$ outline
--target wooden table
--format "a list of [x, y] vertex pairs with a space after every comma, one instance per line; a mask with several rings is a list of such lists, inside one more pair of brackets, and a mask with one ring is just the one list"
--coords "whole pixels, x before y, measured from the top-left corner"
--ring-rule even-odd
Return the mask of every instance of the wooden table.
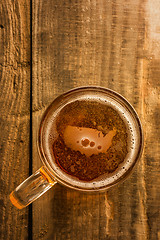
[[[144, 240], [149, 239], [160, 240], [160, 118], [160, 0], [60, 0], [2, 0], [0, 4], [0, 88], [1, 92], [0, 97], [1, 108], [0, 123], [1, 134], [0, 165], [0, 240], [21, 240], [25, 239], [42, 240], [117, 240]], [[98, 85], [110, 88], [122, 94], [134, 107], [138, 113], [143, 124], [145, 143], [143, 155], [133, 174], [123, 183], [109, 190], [105, 193], [95, 194], [86, 194], [70, 190], [58, 184], [30, 206], [22, 210], [17, 209], [9, 202], [9, 193], [27, 177], [41, 166], [36, 145], [36, 138], [39, 122], [46, 107], [60, 94], [75, 86]]]

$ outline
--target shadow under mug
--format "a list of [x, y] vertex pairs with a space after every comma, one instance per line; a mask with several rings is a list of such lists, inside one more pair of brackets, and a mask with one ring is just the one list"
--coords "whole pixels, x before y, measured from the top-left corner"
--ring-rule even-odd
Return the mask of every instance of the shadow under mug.
[[[29, 177], [16, 188], [10, 195], [10, 200], [17, 208], [21, 209], [25, 207], [31, 203], [39, 197], [49, 189], [57, 183], [59, 183], [70, 188], [77, 190], [89, 192], [92, 191], [98, 191], [105, 190], [109, 188], [126, 179], [126, 178], [131, 172], [137, 161], [140, 157], [142, 152], [143, 146], [143, 138], [142, 127], [140, 121], [136, 112], [126, 99], [119, 94], [109, 89], [96, 86], [91, 87], [82, 87], [73, 89], [57, 97], [47, 109], [44, 114], [41, 121], [38, 136], [38, 148], [41, 160], [42, 160], [43, 166], [37, 171]], [[120, 165], [117, 170], [104, 179], [103, 177], [100, 181], [95, 181], [85, 182], [71, 177], [59, 170], [54, 162], [49, 150], [47, 146], [47, 142], [49, 137], [49, 130], [55, 117], [62, 108], [69, 103], [76, 100], [89, 99], [97, 99], [103, 101], [119, 112], [124, 121], [129, 132], [129, 150], [125, 159]]]

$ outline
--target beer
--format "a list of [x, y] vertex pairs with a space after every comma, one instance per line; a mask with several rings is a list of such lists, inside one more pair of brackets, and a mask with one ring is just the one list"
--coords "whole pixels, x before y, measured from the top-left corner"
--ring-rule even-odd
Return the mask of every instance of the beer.
[[57, 139], [54, 142], [52, 148], [56, 164], [66, 173], [79, 179], [85, 181], [90, 181], [99, 177], [102, 175], [114, 172], [124, 160], [128, 152], [128, 136], [125, 123], [117, 111], [106, 104], [96, 100], [90, 99], [92, 100], [76, 100], [63, 107], [56, 118], [56, 128], [58, 135]]

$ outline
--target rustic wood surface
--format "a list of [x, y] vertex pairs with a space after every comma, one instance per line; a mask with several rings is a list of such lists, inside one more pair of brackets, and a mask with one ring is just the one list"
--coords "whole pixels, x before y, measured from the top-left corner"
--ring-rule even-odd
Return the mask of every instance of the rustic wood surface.
[[[1, 131], [0, 198], [0, 239], [67, 240], [128, 240], [132, 239], [139, 240], [160, 240], [160, 166], [159, 162], [160, 156], [160, 93], [160, 0], [75, 0], [32, 0], [31, 6], [29, 1], [21, 0], [2, 0], [0, 11], [0, 43], [1, 93], [0, 97], [1, 107], [1, 118], [0, 127]], [[128, 99], [137, 111], [142, 122], [145, 142], [143, 155], [132, 175], [123, 183], [103, 193], [97, 194], [85, 194], [68, 189], [58, 184], [32, 204], [32, 220], [28, 215], [28, 208], [21, 210], [15, 209], [9, 201], [8, 195], [29, 173], [29, 161], [32, 161], [33, 171], [37, 170], [41, 165], [37, 151], [36, 143], [38, 126], [45, 109], [60, 94], [74, 87], [84, 85], [98, 85], [110, 88], [118, 92]], [[30, 136], [30, 122], [32, 127], [32, 133]], [[33, 143], [31, 153], [29, 143]], [[32, 14], [32, 21], [30, 26], [30, 14]]]
[[6, 240], [11, 239], [15, 240], [28, 238], [28, 210], [27, 208], [21, 211], [12, 206], [9, 200], [9, 194], [20, 182], [28, 176], [29, 172], [29, 155], [30, 115], [30, 6], [29, 1], [22, 0], [18, 1], [2, 0], [0, 3], [0, 92], [0, 133], [1, 137], [0, 144], [0, 239], [4, 239]]

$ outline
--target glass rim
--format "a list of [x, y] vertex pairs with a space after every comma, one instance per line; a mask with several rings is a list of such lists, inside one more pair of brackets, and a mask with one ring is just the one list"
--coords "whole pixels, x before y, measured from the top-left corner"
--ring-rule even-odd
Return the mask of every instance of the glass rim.
[[[52, 102], [47, 108], [43, 114], [41, 120], [39, 127], [37, 142], [39, 155], [42, 162], [48, 169], [50, 172], [53, 178], [54, 179], [59, 183], [65, 186], [76, 190], [93, 192], [100, 191], [108, 189], [113, 186], [117, 185], [120, 182], [122, 182], [129, 176], [137, 162], [140, 158], [142, 154], [144, 142], [143, 131], [142, 125], [140, 120], [136, 111], [130, 103], [120, 94], [111, 89], [99, 86], [80, 86], [82, 87], [73, 88], [69, 91], [65, 92], [54, 99]], [[83, 188], [76, 186], [71, 183], [65, 181], [58, 176], [56, 174], [46, 158], [43, 148], [42, 139], [41, 141], [43, 130], [43, 125], [47, 116], [54, 105], [56, 105], [61, 102], [65, 98], [82, 91], [88, 91], [86, 90], [101, 92], [105, 92], [105, 94], [112, 95], [116, 98], [120, 100], [125, 106], [126, 110], [134, 117], [137, 123], [139, 132], [139, 138], [140, 140], [136, 157], [131, 166], [123, 175], [112, 183], [103, 186], [98, 188], [92, 187], [94, 188]]]

